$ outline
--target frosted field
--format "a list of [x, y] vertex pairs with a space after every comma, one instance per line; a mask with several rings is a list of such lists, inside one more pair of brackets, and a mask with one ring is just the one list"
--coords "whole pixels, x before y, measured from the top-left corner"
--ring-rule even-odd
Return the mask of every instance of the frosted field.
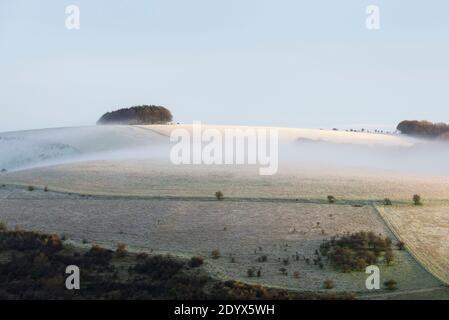
[[[408, 245], [414, 257], [443, 281], [448, 281], [448, 246], [448, 229], [446, 212], [449, 205], [448, 146], [401, 136], [305, 129], [280, 128], [279, 171], [275, 176], [259, 176], [259, 166], [174, 166], [169, 161], [170, 144], [167, 137], [174, 128], [192, 129], [190, 125], [168, 125], [164, 126], [113, 126], [51, 129], [22, 132], [0, 133], [0, 167], [8, 170], [0, 175], [0, 207], [0, 220], [12, 227], [20, 225], [25, 228], [66, 234], [69, 238], [80, 243], [84, 239], [112, 247], [118, 242], [125, 242], [134, 249], [182, 255], [201, 255], [207, 258], [207, 268], [217, 276], [301, 290], [321, 290], [324, 279], [334, 280], [337, 291], [356, 291], [362, 296], [375, 294], [365, 292], [365, 273], [341, 274], [327, 266], [323, 269], [305, 262], [305, 258], [313, 259], [314, 253], [324, 239], [346, 232], [373, 231], [395, 238], [391, 231]], [[400, 291], [391, 295], [396, 296], [437, 292], [446, 294], [439, 281], [423, 268], [407, 251], [395, 251], [396, 263], [389, 267], [381, 267], [383, 280], [395, 279]], [[409, 205], [414, 194], [420, 194], [427, 205], [417, 208]], [[262, 278], [247, 278], [246, 273], [249, 267], [262, 268]], [[375, 210], [384, 198], [391, 198], [396, 204], [390, 208]], [[280, 274], [279, 268], [284, 267], [281, 261], [289, 256], [288, 276]], [[220, 189], [225, 194], [225, 201], [216, 201], [213, 194]], [[210, 259], [210, 252], [219, 248], [222, 257], [216, 260]], [[328, 194], [338, 198], [338, 204], [330, 205], [325, 202]], [[257, 258], [266, 253], [268, 262], [258, 263]], [[206, 126], [221, 131], [230, 126]], [[35, 191], [25, 191], [29, 185], [36, 187]], [[299, 272], [299, 279], [292, 277], [295, 271]], [[293, 257], [297, 254], [302, 258], [298, 261]], [[46, 186], [51, 192], [41, 191]]]
[[449, 199], [449, 180], [445, 178], [429, 178], [405, 176], [383, 171], [337, 169], [333, 170], [312, 168], [293, 169], [283, 168], [274, 176], [259, 176], [257, 167], [214, 166], [174, 166], [161, 161], [139, 160], [129, 160], [113, 161], [109, 160], [71, 164], [5, 173], [0, 176], [0, 181], [10, 184], [31, 185], [42, 188], [46, 186], [52, 190], [97, 195], [160, 196], [183, 197], [212, 197], [217, 190], [221, 190], [227, 198], [241, 198], [287, 199], [292, 201], [298, 198], [325, 201], [328, 195], [333, 195], [341, 200], [371, 200], [380, 201], [387, 197], [401, 201], [408, 201], [418, 192], [424, 199]]
[[[327, 264], [322, 271], [317, 265], [305, 263], [304, 258], [312, 259], [322, 240], [345, 232], [372, 231], [393, 237], [372, 206], [354, 207], [347, 205], [327, 205], [298, 203], [198, 200], [166, 199], [124, 199], [105, 197], [86, 197], [56, 193], [4, 187], [0, 189], [1, 208], [0, 219], [12, 227], [19, 226], [30, 229], [61, 233], [80, 243], [82, 239], [112, 247], [118, 242], [126, 242], [132, 249], [175, 254], [187, 256], [200, 255], [207, 258], [208, 269], [218, 277], [235, 279], [300, 290], [322, 290], [324, 280], [331, 279], [335, 282], [337, 291], [353, 291], [369, 295], [364, 285], [366, 276], [363, 272], [345, 274], [336, 272]], [[382, 277], [396, 280], [401, 291], [439, 288], [440, 283], [415, 262], [407, 252], [395, 250], [396, 264], [387, 267], [381, 266]], [[262, 268], [262, 278], [248, 278], [245, 273], [249, 267]], [[221, 258], [214, 260], [209, 257], [213, 249], [220, 249]], [[267, 262], [257, 262], [257, 258], [265, 254], [269, 257]], [[278, 270], [284, 266], [289, 273], [286, 277]], [[290, 264], [285, 267], [281, 261], [289, 257]], [[295, 271], [300, 273], [299, 279], [292, 277]], [[301, 260], [294, 260], [297, 252]], [[236, 262], [230, 261], [233, 256]]]

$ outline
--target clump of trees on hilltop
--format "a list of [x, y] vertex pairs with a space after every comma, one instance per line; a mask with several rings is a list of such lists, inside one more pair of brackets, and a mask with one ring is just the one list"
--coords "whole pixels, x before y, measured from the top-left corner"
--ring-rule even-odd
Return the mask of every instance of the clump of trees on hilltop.
[[166, 108], [162, 106], [146, 105], [142, 105], [140, 106], [135, 106], [128, 108], [124, 108], [114, 111], [106, 113], [97, 121], [97, 125], [110, 124], [122, 124], [133, 125], [156, 124], [164, 124], [172, 121], [173, 117], [170, 111]]
[[428, 138], [438, 138], [449, 139], [449, 125], [445, 123], [434, 123], [427, 121], [418, 121], [414, 120], [412, 121], [407, 120], [402, 122], [396, 127], [401, 133], [413, 136]]

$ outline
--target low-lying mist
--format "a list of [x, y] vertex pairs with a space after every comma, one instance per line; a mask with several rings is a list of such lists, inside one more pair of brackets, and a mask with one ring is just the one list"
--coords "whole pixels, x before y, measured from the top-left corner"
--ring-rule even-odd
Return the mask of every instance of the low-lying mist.
[[[18, 132], [0, 134], [0, 169], [11, 171], [66, 164], [72, 164], [80, 162], [103, 161], [149, 160], [170, 163], [170, 151], [172, 146], [168, 137], [160, 134], [151, 129], [127, 126], [104, 126], [100, 127], [65, 128]], [[281, 141], [279, 145], [279, 170], [287, 169], [297, 169], [317, 168], [325, 170], [352, 169], [386, 170], [406, 174], [449, 176], [449, 145], [441, 142], [422, 140], [417, 140], [412, 144], [384, 145], [380, 142], [370, 144], [334, 142], [329, 139], [312, 139], [299, 137], [292, 141]], [[332, 133], [326, 133], [326, 137], [331, 137]]]
[[324, 141], [314, 141], [306, 139], [298, 139], [295, 143], [282, 146], [280, 152], [280, 161], [281, 165], [308, 167], [309, 166], [327, 168], [350, 168], [393, 171], [398, 173], [411, 174], [449, 175], [449, 168], [448, 164], [449, 156], [449, 144], [442, 142], [436, 142], [423, 140], [410, 146], [404, 145], [390, 146], [379, 144], [366, 145], [345, 143], [336, 143]]

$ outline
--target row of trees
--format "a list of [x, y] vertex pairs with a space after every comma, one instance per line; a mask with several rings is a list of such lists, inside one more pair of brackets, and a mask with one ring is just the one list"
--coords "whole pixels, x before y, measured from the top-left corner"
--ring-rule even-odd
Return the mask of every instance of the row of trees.
[[[422, 205], [421, 196], [417, 194], [415, 194], [412, 199], [414, 204], [417, 205]], [[328, 203], [332, 204], [336, 203], [337, 199], [333, 196], [332, 195], [328, 195], [327, 197]], [[224, 198], [224, 196], [222, 192], [221, 191], [217, 191], [215, 194], [216, 199], [219, 200], [223, 200]], [[383, 201], [383, 204], [387, 206], [393, 205], [391, 199], [387, 198], [386, 197]]]

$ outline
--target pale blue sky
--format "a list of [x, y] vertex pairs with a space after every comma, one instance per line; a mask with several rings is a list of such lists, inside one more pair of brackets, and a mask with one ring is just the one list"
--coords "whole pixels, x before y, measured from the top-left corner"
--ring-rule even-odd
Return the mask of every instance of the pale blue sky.
[[[94, 124], [101, 114], [112, 109], [140, 104], [160, 104], [169, 107], [179, 122], [198, 121], [221, 124], [244, 124], [307, 127], [391, 126], [403, 119], [424, 119], [449, 122], [449, 0], [420, 1], [416, 0], [377, 1], [351, 0], [311, 0], [307, 1], [289, 0], [173, 0], [121, 1], [81, 0], [77, 1], [45, 0], [36, 1], [0, 0], [0, 131], [50, 127]], [[365, 28], [365, 9], [368, 4], [379, 5], [381, 10], [381, 31], [370, 31]], [[81, 30], [70, 31], [65, 28], [65, 7], [70, 4], [78, 4], [81, 11]]]

